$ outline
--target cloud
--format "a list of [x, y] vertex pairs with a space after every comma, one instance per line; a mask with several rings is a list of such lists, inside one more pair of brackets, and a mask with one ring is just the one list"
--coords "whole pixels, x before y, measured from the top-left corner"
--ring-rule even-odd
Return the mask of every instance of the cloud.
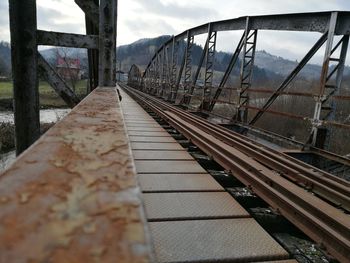
[[85, 33], [85, 23], [84, 14], [76, 4], [72, 1], [67, 2], [66, 0], [37, 0], [37, 10], [38, 28], [45, 30], [62, 32], [77, 33]]
[[126, 20], [124, 23], [126, 26], [126, 30], [129, 30], [133, 32], [133, 33], [141, 38], [149, 36], [157, 36], [163, 34], [167, 32], [171, 33], [177, 31], [168, 23], [163, 21], [163, 20], [155, 18], [156, 19], [147, 19], [139, 18], [136, 24], [135, 21], [131, 19]]
[[9, 28], [9, 14], [8, 1], [0, 1], [0, 41], [2, 40], [9, 41], [10, 37]]
[[210, 7], [204, 7], [204, 5], [198, 5], [190, 4], [187, 2], [182, 4], [177, 1], [166, 2], [159, 0], [149, 0], [145, 1], [137, 1], [142, 11], [147, 13], [156, 15], [164, 17], [175, 18], [183, 20], [184, 19], [190, 20], [203, 19], [209, 19], [213, 17], [217, 16], [218, 12], [214, 8]]
[[[233, 18], [242, 16], [284, 13], [311, 12], [334, 10], [350, 10], [350, 0], [335, 0], [331, 1], [319, 0], [243, 0], [197, 0], [149, 0], [128, 0], [118, 2], [118, 45], [127, 44], [142, 38], [153, 37], [160, 35], [178, 34], [188, 29], [207, 22]], [[84, 14], [76, 5], [73, 0], [37, 0], [38, 24], [39, 29], [76, 33], [85, 33]], [[294, 34], [259, 31], [258, 48], [265, 49], [274, 54], [296, 59], [302, 57], [318, 38], [318, 34], [308, 33]], [[8, 0], [0, 0], [0, 40], [9, 41], [8, 10]], [[217, 45], [218, 49], [232, 52], [239, 37], [240, 32], [220, 32], [218, 39], [222, 41]]]

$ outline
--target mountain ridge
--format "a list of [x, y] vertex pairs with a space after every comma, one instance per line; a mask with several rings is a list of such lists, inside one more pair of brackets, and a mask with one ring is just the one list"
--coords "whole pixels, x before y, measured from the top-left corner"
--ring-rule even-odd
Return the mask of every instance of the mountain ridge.
[[[169, 40], [172, 36], [168, 35], [164, 35], [154, 38], [146, 38], [140, 39], [130, 44], [122, 45], [117, 48], [117, 53], [118, 67], [127, 73], [133, 63], [144, 69], [154, 54], [162, 44]], [[266, 76], [274, 78], [277, 76], [284, 77], [286, 76], [297, 66], [298, 62], [286, 59], [282, 57], [274, 55], [263, 50], [256, 51], [255, 62], [255, 66], [254, 70], [259, 74], [263, 71]], [[5, 73], [10, 75], [11, 60], [10, 47], [8, 43], [4, 42], [0, 42], [0, 75]], [[307, 64], [298, 75], [301, 77], [309, 80], [313, 80], [319, 78], [321, 71], [321, 65], [313, 64]], [[231, 57], [232, 53], [220, 51], [217, 51], [215, 57], [214, 69], [220, 72], [224, 72]], [[83, 62], [83, 67], [87, 68], [86, 62], [87, 64], [86, 50], [80, 49], [68, 49], [75, 56], [80, 58]], [[40, 50], [41, 53], [49, 62], [54, 63], [54, 57], [56, 53], [56, 48], [52, 48], [50, 49]], [[202, 47], [196, 44], [193, 46], [193, 65], [198, 65], [202, 51]], [[344, 75], [350, 75], [350, 67], [345, 67]], [[180, 50], [184, 50], [185, 46], [185, 42], [183, 41], [180, 46]], [[237, 62], [235, 70], [239, 67]]]

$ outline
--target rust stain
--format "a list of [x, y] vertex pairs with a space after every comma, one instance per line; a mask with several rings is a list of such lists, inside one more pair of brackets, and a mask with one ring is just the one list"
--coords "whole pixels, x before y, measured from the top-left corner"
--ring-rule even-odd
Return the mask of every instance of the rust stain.
[[12, 167], [0, 175], [0, 262], [150, 262], [150, 248], [144, 226], [145, 222], [135, 176], [135, 171], [129, 148], [120, 107], [115, 88], [98, 88], [81, 103], [63, 120], [56, 125], [17, 160]]

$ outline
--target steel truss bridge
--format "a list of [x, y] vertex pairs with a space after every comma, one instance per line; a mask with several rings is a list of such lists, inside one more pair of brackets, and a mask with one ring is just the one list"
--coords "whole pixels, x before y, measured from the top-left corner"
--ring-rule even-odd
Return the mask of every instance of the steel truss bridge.
[[[130, 70], [129, 79], [129, 84], [153, 95], [162, 97], [168, 101], [186, 108], [190, 108], [207, 115], [215, 116], [214, 109], [217, 104], [233, 105], [235, 111], [232, 116], [222, 116], [230, 121], [252, 126], [266, 113], [277, 115], [300, 120], [308, 120], [312, 127], [308, 138], [305, 139], [305, 144], [327, 149], [331, 127], [349, 129], [350, 125], [335, 121], [335, 114], [337, 101], [348, 101], [350, 96], [340, 96], [339, 90], [341, 85], [349, 39], [347, 24], [348, 12], [324, 12], [322, 13], [278, 15], [247, 17], [208, 23], [188, 30], [174, 37], [162, 45], [153, 57], [142, 75], [136, 65]], [[280, 85], [274, 89], [252, 88], [253, 69], [259, 30], [311, 32], [320, 32], [320, 37]], [[325, 49], [322, 70], [317, 92], [313, 93], [286, 91], [292, 82], [323, 45]], [[232, 54], [223, 76], [217, 85], [213, 85], [215, 53], [218, 32], [243, 30], [242, 35]], [[271, 107], [278, 98], [285, 95], [314, 98], [314, 111], [312, 116], [303, 116], [271, 109]], [[206, 36], [206, 41], [197, 67], [192, 64], [192, 54], [195, 36]], [[269, 96], [260, 107], [255, 107], [249, 103], [251, 94], [268, 94]], [[226, 84], [236, 64], [239, 64], [239, 84], [235, 87]], [[185, 41], [185, 47], [182, 53], [179, 48]], [[342, 36], [339, 40], [335, 41], [335, 36]], [[203, 77], [199, 78], [202, 70]]]
[[[349, 159], [321, 149], [328, 145], [329, 125], [347, 130], [349, 125], [335, 121], [336, 101], [350, 99], [339, 94], [344, 69], [350, 31], [350, 12], [328, 12], [247, 17], [210, 23], [187, 30], [164, 43], [152, 58], [143, 74], [135, 64], [130, 70], [128, 85], [115, 82], [117, 0], [74, 0], [85, 13], [87, 35], [69, 34], [36, 29], [36, 0], [19, 1], [10, 0], [10, 15], [17, 159], [14, 164], [0, 174], [0, 262], [267, 262], [297, 262], [289, 249], [275, 240], [271, 231], [255, 218], [253, 210], [238, 197], [242, 191], [255, 200], [254, 205], [263, 205], [311, 239], [329, 257], [342, 262], [348, 262], [350, 255], [350, 182], [290, 156], [284, 147], [275, 149], [235, 131], [255, 130], [254, 125], [266, 112], [295, 118], [299, 117], [269, 109], [282, 94], [315, 97], [314, 115], [308, 118], [312, 126], [309, 136], [297, 151], [303, 155], [306, 148], [349, 171]], [[270, 95], [262, 107], [252, 108], [249, 103], [252, 88], [253, 68], [259, 30], [277, 30], [319, 32], [321, 37], [277, 89], [268, 91]], [[38, 45], [62, 46], [88, 49], [90, 93], [82, 102], [64, 80], [45, 60], [38, 52]], [[39, 71], [73, 111], [40, 138], [38, 77]], [[313, 56], [325, 44], [325, 50], [323, 66], [317, 94], [287, 92], [286, 88]], [[218, 86], [213, 85], [217, 32], [243, 30], [243, 34]], [[226, 127], [209, 121], [218, 103], [233, 104], [237, 110], [228, 119]], [[195, 36], [208, 34], [198, 67], [193, 67], [192, 51]], [[240, 65], [239, 86], [234, 88], [226, 85], [234, 67], [239, 61]], [[276, 135], [268, 134], [278, 140], [286, 140], [297, 149], [298, 143]], [[228, 90], [234, 90], [236, 95], [222, 100]], [[198, 82], [201, 69], [204, 70], [203, 86]], [[180, 54], [180, 43], [185, 43], [184, 53]], [[232, 193], [232, 187], [238, 191], [238, 196]]]

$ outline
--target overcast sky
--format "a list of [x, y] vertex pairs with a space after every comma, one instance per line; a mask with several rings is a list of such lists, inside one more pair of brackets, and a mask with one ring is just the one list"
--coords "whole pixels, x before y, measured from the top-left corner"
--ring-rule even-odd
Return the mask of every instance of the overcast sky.
[[[187, 29], [207, 22], [232, 18], [249, 15], [326, 11], [333, 10], [350, 11], [350, 0], [344, 0], [190, 0], [119, 0], [118, 17], [118, 45], [128, 44], [141, 38], [149, 38], [167, 34], [177, 34]], [[84, 17], [82, 11], [75, 5], [74, 0], [37, 0], [38, 22], [38, 29], [76, 33], [85, 33], [84, 24]], [[316, 33], [296, 33], [284, 32], [278, 33], [265, 31], [259, 33], [258, 49], [265, 49], [271, 53], [292, 59], [300, 59], [320, 36]], [[0, 0], [0, 40], [9, 41], [8, 8], [8, 0]], [[240, 32], [218, 35], [218, 49], [232, 52]], [[203, 39], [199, 38], [199, 45]]]

